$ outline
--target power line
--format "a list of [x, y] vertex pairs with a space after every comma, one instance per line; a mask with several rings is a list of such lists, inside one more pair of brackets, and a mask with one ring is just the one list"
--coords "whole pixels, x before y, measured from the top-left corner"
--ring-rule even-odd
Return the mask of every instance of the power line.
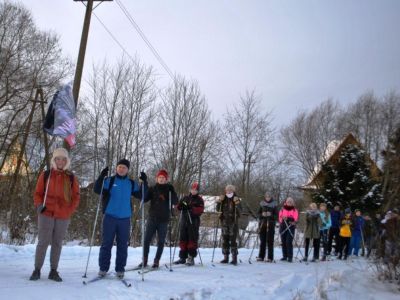
[[[113, 34], [101, 20], [92, 10], [92, 13], [99, 22], [103, 27], [106, 31], [122, 50], [132, 61], [133, 62], [135, 63], [135, 60], [124, 47]], [[85, 6], [87, 5], [82, 2], [81, 3]]]
[[129, 12], [126, 8], [121, 2], [120, 0], [116, 0], [116, 2], [122, 11], [128, 19], [129, 20], [131, 24], [138, 33], [142, 39], [146, 44], [152, 52], [160, 64], [165, 70], [171, 78], [174, 82], [175, 80], [174, 76], [171, 70], [155, 48], [148, 39], [140, 27], [135, 21]]

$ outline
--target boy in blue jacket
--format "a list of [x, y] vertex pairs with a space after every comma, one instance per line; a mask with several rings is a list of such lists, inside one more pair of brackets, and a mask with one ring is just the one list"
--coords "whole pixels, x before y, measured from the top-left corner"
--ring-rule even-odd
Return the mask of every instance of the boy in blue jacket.
[[349, 256], [353, 254], [354, 254], [357, 258], [360, 247], [362, 241], [363, 243], [363, 230], [365, 222], [364, 218], [362, 217], [360, 209], [356, 209], [355, 212], [355, 216], [353, 219], [353, 223], [354, 225], [348, 254]]
[[[102, 170], [95, 184], [94, 189], [95, 193], [102, 194], [102, 208], [103, 212], [102, 235], [102, 242], [99, 255], [99, 264], [100, 270], [98, 275], [104, 277], [107, 273], [110, 267], [111, 253], [112, 246], [115, 238], [117, 246], [115, 269], [118, 277], [122, 279], [124, 275], [127, 258], [128, 243], [130, 230], [130, 224], [132, 212], [131, 195], [141, 200], [142, 194], [142, 187], [137, 181], [131, 180], [128, 176], [130, 164], [129, 160], [122, 159], [117, 163], [116, 174], [110, 177], [106, 177], [108, 173], [108, 167]], [[143, 185], [145, 196], [147, 192], [147, 177], [145, 173], [141, 172], [139, 179], [141, 180]]]

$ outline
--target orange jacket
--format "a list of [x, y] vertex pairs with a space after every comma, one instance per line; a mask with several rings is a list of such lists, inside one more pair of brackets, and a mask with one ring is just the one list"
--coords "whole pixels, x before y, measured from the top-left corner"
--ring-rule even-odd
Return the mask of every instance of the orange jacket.
[[[46, 209], [43, 214], [50, 217], [61, 219], [69, 219], [79, 205], [80, 198], [79, 185], [76, 176], [73, 176], [73, 182], [71, 188], [71, 177], [69, 171], [62, 171], [51, 169], [51, 173], [48, 179], [49, 181], [46, 203]], [[36, 207], [44, 202], [45, 189], [47, 183], [44, 182], [44, 172], [42, 172], [39, 177], [37, 183], [34, 195], [34, 205]]]

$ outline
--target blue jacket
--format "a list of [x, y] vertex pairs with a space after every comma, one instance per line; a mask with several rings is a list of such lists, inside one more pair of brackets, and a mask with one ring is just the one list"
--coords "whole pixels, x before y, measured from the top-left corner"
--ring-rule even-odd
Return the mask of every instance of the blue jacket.
[[328, 230], [331, 226], [331, 217], [329, 213], [326, 217], [326, 215], [325, 212], [320, 211], [320, 215], [322, 220], [322, 225], [320, 229], [323, 230]]
[[364, 218], [361, 216], [355, 216], [353, 219], [353, 235], [361, 235], [361, 232], [364, 226], [365, 222]]
[[342, 216], [342, 213], [339, 211], [332, 210], [331, 213], [331, 228], [340, 228], [340, 220]]
[[[103, 213], [119, 219], [130, 218], [132, 214], [131, 195], [141, 200], [142, 194], [142, 188], [137, 182], [132, 180], [127, 176], [122, 177], [116, 174], [115, 176], [112, 188], [110, 184], [112, 177], [108, 177], [104, 179], [104, 183], [103, 190], [101, 192], [102, 179], [100, 176], [95, 183], [94, 189], [95, 193], [99, 194], [102, 192], [103, 198]], [[145, 182], [144, 189], [145, 197], [147, 193], [147, 185]]]

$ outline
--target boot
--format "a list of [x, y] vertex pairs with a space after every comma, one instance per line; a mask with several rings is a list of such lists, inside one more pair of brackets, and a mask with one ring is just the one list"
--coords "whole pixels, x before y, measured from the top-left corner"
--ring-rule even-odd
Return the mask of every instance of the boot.
[[101, 270], [98, 272], [98, 276], [103, 278], [104, 277], [107, 275], [107, 271], [103, 271]]
[[220, 263], [225, 264], [227, 264], [229, 261], [229, 255], [228, 254], [224, 254], [224, 259], [220, 261]]
[[35, 267], [35, 269], [30, 277], [30, 280], [35, 281], [39, 279], [40, 279], [40, 269], [36, 269]]
[[257, 256], [256, 261], [260, 262], [261, 260], [261, 262], [264, 261], [264, 258], [260, 257], [258, 257]]
[[235, 254], [232, 255], [232, 259], [230, 263], [230, 264], [235, 265], [237, 265], [237, 255]]
[[283, 257], [279, 260], [282, 261], [287, 261], [287, 257]]
[[183, 258], [179, 258], [178, 260], [173, 263], [176, 264], [185, 264], [186, 262], [187, 261]]
[[293, 258], [291, 257], [287, 259], [287, 262], [292, 263], [293, 262]]
[[194, 261], [194, 257], [193, 257], [189, 255], [186, 261], [186, 265], [189, 266], [193, 266], [195, 264]]
[[154, 269], [160, 268], [159, 267], [159, 259], [154, 259], [154, 261], [152, 267]]
[[61, 282], [62, 280], [62, 279], [59, 275], [57, 271], [58, 270], [52, 269], [51, 270], [48, 276], [48, 279], [53, 280], [57, 282]]
[[146, 257], [144, 257], [143, 262], [138, 265], [139, 269], [140, 268], [143, 266], [145, 269], [147, 266], [148, 262], [148, 258]]
[[308, 257], [304, 257], [302, 261], [307, 262], [308, 261]]
[[116, 271], [116, 275], [119, 279], [123, 279], [124, 277], [124, 272], [122, 271], [118, 271], [117, 273]]

